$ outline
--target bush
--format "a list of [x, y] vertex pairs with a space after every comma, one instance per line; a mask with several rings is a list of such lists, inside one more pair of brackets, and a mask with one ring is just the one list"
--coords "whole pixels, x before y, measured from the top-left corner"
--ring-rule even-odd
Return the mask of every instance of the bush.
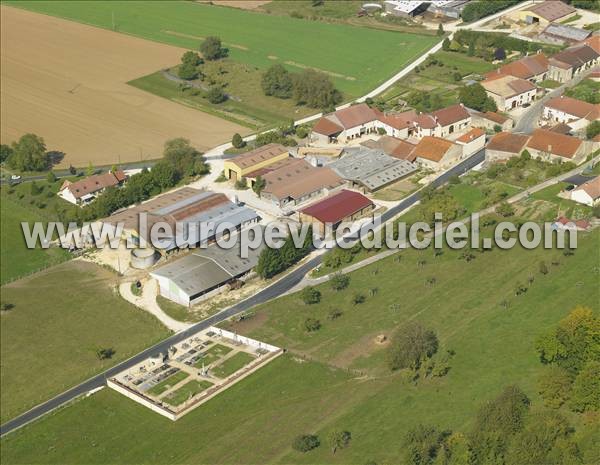
[[363, 303], [366, 301], [366, 297], [364, 294], [360, 293], [355, 293], [352, 298], [352, 302], [354, 305], [358, 305]]
[[538, 390], [546, 405], [552, 408], [558, 408], [568, 400], [573, 380], [573, 376], [565, 369], [555, 366], [549, 366], [540, 377], [538, 381]]
[[243, 177], [242, 177], [235, 182], [234, 187], [235, 189], [240, 190], [244, 190], [248, 189], [247, 179]]
[[205, 41], [201, 44], [200, 49], [205, 59], [213, 61], [224, 57], [228, 55], [228, 50], [222, 47], [221, 38], [213, 36], [208, 36]]
[[312, 318], [307, 318], [304, 324], [306, 331], [310, 332], [314, 332], [319, 330], [321, 326], [321, 324], [319, 320]]
[[350, 277], [347, 275], [340, 273], [336, 273], [331, 279], [331, 281], [330, 281], [332, 289], [339, 291], [344, 289], [348, 287], [350, 281]]
[[307, 305], [311, 305], [319, 303], [321, 299], [321, 292], [310, 285], [309, 287], [304, 288], [301, 294], [303, 302]]
[[243, 147], [247, 144], [245, 142], [239, 133], [235, 133], [233, 137], [232, 138], [232, 143], [233, 147], [238, 149]]
[[414, 370], [418, 370], [423, 362], [433, 356], [437, 351], [439, 343], [435, 332], [427, 329], [417, 322], [410, 322], [399, 328], [392, 338], [390, 346], [388, 350], [388, 365], [391, 370], [395, 370], [407, 368]]
[[296, 130], [296, 135], [301, 139], [303, 139], [307, 137], [309, 133], [309, 129], [304, 126], [299, 126]]
[[320, 446], [320, 442], [318, 436], [314, 435], [298, 435], [294, 440], [292, 444], [292, 448], [297, 451], [305, 453]]
[[504, 217], [509, 217], [514, 215], [514, 209], [508, 202], [504, 201], [497, 206], [495, 210], [497, 214], [498, 214]]
[[218, 104], [223, 102], [227, 100], [227, 96], [221, 87], [217, 86], [212, 86], [208, 91], [206, 95], [206, 97], [210, 103], [214, 104]]

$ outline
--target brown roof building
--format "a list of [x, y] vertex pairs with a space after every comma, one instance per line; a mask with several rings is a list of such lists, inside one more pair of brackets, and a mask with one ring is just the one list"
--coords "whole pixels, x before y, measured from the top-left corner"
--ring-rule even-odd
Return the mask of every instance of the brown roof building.
[[544, 79], [548, 69], [549, 62], [547, 57], [542, 53], [537, 53], [537, 54], [525, 57], [513, 62], [504, 65], [494, 71], [489, 72], [485, 76], [489, 79], [499, 75], [508, 75], [527, 80], [538, 82]]
[[500, 132], [492, 137], [492, 138], [486, 147], [486, 161], [504, 161], [514, 156], [518, 156], [524, 149], [529, 139], [529, 135], [515, 134], [508, 132]]
[[533, 157], [538, 156], [542, 158], [552, 158], [559, 157], [563, 159], [573, 160], [581, 153], [581, 149], [583, 145], [583, 141], [578, 138], [543, 129], [536, 129], [533, 133], [527, 144], [527, 148]]
[[412, 162], [415, 160], [414, 150], [416, 145], [400, 139], [390, 136], [382, 136], [378, 141], [370, 140], [360, 144], [373, 149], [378, 149], [395, 158], [406, 160]]
[[528, 11], [532, 13], [537, 17], [544, 18], [547, 22], [551, 22], [563, 19], [577, 12], [577, 9], [561, 1], [553, 0], [547, 0], [529, 8]]
[[596, 51], [596, 53], [600, 54], [600, 35], [595, 35], [591, 37], [590, 37], [584, 41], [584, 43]]
[[79, 204], [92, 201], [100, 192], [109, 187], [114, 187], [123, 183], [127, 177], [123, 171], [119, 170], [118, 171], [105, 173], [91, 176], [74, 182], [67, 180], [64, 181], [59, 191], [59, 196], [72, 203]]
[[450, 141], [436, 137], [430, 136], [424, 136], [417, 145], [413, 153], [417, 162], [431, 168], [436, 168], [444, 166], [448, 166], [462, 157], [462, 147]]
[[600, 104], [593, 104], [566, 96], [561, 96], [549, 100], [544, 106], [545, 108], [544, 115], [547, 117], [557, 112], [561, 112], [571, 119], [585, 119], [589, 121], [593, 121], [600, 118]]

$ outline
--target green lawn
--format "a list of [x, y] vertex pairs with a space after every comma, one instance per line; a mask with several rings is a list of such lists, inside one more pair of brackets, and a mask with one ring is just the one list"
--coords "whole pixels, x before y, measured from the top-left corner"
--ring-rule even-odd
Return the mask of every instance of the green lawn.
[[569, 88], [565, 90], [565, 95], [594, 104], [600, 104], [600, 82], [596, 82], [590, 79], [584, 79], [573, 87]]
[[183, 371], [179, 371], [165, 379], [148, 390], [147, 393], [154, 396], [157, 396], [161, 394], [187, 378], [189, 374]]
[[206, 367], [215, 361], [219, 359], [228, 353], [231, 352], [232, 348], [225, 346], [221, 344], [216, 344], [201, 354], [204, 356], [197, 362], [194, 367], [201, 368], [204, 364]]
[[[2, 301], [15, 305], [13, 309], [1, 314], [1, 387], [0, 391], [1, 411], [1, 422], [5, 421], [149, 346], [168, 336], [169, 332], [153, 317], [122, 300], [115, 292], [116, 278], [114, 274], [95, 265], [77, 260], [54, 267], [37, 275], [1, 287]], [[101, 348], [112, 348], [115, 352], [111, 360], [99, 360], [95, 352]]]
[[[497, 395], [504, 385], [518, 384], [532, 400], [534, 409], [542, 408], [535, 381], [543, 368], [533, 346], [537, 336], [553, 326], [577, 304], [587, 305], [598, 311], [600, 295], [594, 270], [598, 267], [597, 247], [600, 231], [579, 238], [579, 248], [571, 258], [553, 250], [495, 250], [478, 255], [470, 264], [458, 259], [459, 252], [445, 250], [441, 257], [434, 258], [431, 250], [402, 252], [400, 261], [389, 258], [351, 274], [351, 288], [336, 293], [326, 284], [319, 287], [322, 293], [321, 304], [305, 306], [298, 295], [290, 295], [259, 307], [254, 318], [233, 325], [235, 330], [286, 348], [291, 351], [174, 423], [107, 389], [2, 439], [2, 463], [144, 463], [168, 460], [173, 463], [341, 463], [399, 463], [403, 453], [402, 438], [408, 428], [420, 423], [467, 432], [479, 405]], [[390, 334], [399, 324], [415, 319], [437, 332], [442, 348], [455, 350], [450, 372], [445, 377], [412, 384], [398, 374], [390, 375], [383, 362], [385, 350], [373, 340], [380, 334]], [[324, 440], [333, 428], [352, 432], [351, 446], [334, 454], [324, 445], [304, 455], [291, 449], [292, 440], [297, 434], [316, 433]], [[592, 446], [593, 426], [585, 425], [579, 416], [564, 412], [577, 430], [581, 449], [588, 455]], [[514, 297], [515, 283], [525, 282], [531, 273], [536, 278], [525, 295]], [[323, 325], [319, 331], [307, 334], [302, 325], [307, 317], [319, 318]], [[545, 276], [538, 273], [538, 261], [559, 261]], [[368, 296], [363, 305], [351, 305], [351, 295], [359, 290]], [[332, 308], [340, 308], [342, 315], [331, 322], [327, 317]], [[425, 286], [425, 279], [437, 276], [436, 286]], [[507, 310], [499, 305], [504, 298], [510, 302]], [[423, 256], [427, 263], [423, 268], [416, 264]], [[377, 287], [374, 297], [368, 291]]]
[[258, 13], [232, 8], [221, 8], [195, 2], [177, 1], [130, 2], [125, 1], [20, 1], [7, 4], [112, 30], [113, 16], [116, 31], [185, 48], [197, 49], [203, 38], [213, 35], [219, 36], [230, 51], [230, 56], [234, 61], [264, 69], [273, 63], [282, 63], [291, 70], [297, 71], [309, 66], [332, 74], [337, 87], [350, 97], [364, 94], [399, 70], [407, 63], [415, 59], [439, 40], [437, 37], [372, 29], [341, 24], [333, 24]]
[[207, 389], [214, 384], [206, 381], [191, 380], [175, 391], [167, 395], [163, 400], [170, 404], [170, 405], [177, 406], [184, 402], [191, 397]]
[[218, 377], [223, 379], [229, 376], [242, 368], [252, 362], [256, 358], [245, 352], [238, 352], [211, 370], [214, 375]]

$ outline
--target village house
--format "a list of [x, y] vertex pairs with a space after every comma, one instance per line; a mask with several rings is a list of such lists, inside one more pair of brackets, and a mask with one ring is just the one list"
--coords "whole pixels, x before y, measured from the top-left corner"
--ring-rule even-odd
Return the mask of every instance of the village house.
[[509, 75], [495, 76], [480, 83], [486, 91], [487, 95], [491, 97], [495, 102], [500, 111], [507, 111], [527, 104], [531, 104], [534, 100], [537, 92], [537, 87], [529, 81]]
[[268, 144], [266, 145], [224, 161], [223, 173], [226, 178], [235, 181], [241, 180], [243, 178], [252, 177], [252, 173], [256, 172], [289, 157], [289, 153], [286, 147], [280, 144]]
[[303, 159], [291, 158], [276, 169], [267, 173], [262, 177], [266, 184], [264, 188], [260, 193], [260, 197], [269, 201], [281, 208], [297, 205], [324, 194], [327, 194], [341, 187], [344, 183], [343, 179], [331, 169], [326, 167], [315, 167]]
[[539, 2], [510, 14], [514, 19], [529, 24], [538, 24], [543, 27], [553, 22], [562, 22], [577, 15], [577, 9], [561, 1], [547, 0], [540, 3]]
[[515, 134], [508, 132], [500, 132], [492, 137], [486, 147], [485, 158], [487, 162], [505, 161], [512, 157], [519, 156], [525, 148], [526, 145], [529, 139], [529, 136], [520, 134]]
[[546, 79], [547, 77], [549, 62], [548, 58], [543, 53], [539, 52], [536, 54], [527, 56], [513, 62], [504, 65], [493, 71], [491, 71], [485, 74], [486, 79], [492, 79], [496, 76], [507, 75], [522, 79], [527, 80], [533, 83], [538, 83]]
[[382, 113], [371, 108], [365, 103], [360, 103], [334, 112], [320, 118], [313, 128], [311, 134], [311, 142], [319, 144], [326, 144], [338, 142], [342, 143], [369, 133], [376, 132]]
[[463, 147], [450, 141], [436, 137], [430, 136], [424, 136], [416, 146], [413, 153], [418, 164], [424, 167], [435, 170], [439, 170], [451, 167], [455, 163], [462, 158], [463, 152]]
[[452, 106], [437, 110], [428, 114], [421, 114], [417, 116], [414, 122], [414, 130], [413, 134], [418, 138], [429, 136], [441, 138], [466, 130], [471, 126], [471, 115], [463, 104], [457, 104]]
[[574, 131], [578, 131], [583, 129], [592, 122], [600, 118], [600, 104], [592, 104], [573, 98], [565, 96], [561, 96], [549, 100], [544, 104], [543, 113], [543, 118], [547, 121], [566, 124]]
[[326, 225], [331, 225], [331, 230], [335, 231], [341, 223], [354, 221], [367, 216], [374, 211], [375, 205], [371, 200], [360, 193], [344, 189], [339, 192], [329, 196], [300, 210], [299, 215], [299, 219], [301, 223], [308, 223], [312, 225], [313, 232], [325, 237], [326, 229]]
[[470, 109], [469, 111], [471, 115], [471, 122], [472, 126], [491, 131], [495, 131], [499, 127], [501, 131], [509, 131], [514, 125], [514, 121], [510, 118], [495, 112], [480, 112]]
[[85, 205], [91, 202], [107, 188], [120, 186], [124, 183], [127, 177], [123, 171], [119, 170], [117, 171], [95, 175], [73, 182], [65, 180], [58, 192], [59, 196], [70, 203], [81, 206]]
[[572, 136], [566, 135], [540, 128], [534, 131], [527, 143], [526, 147], [533, 158], [538, 158], [544, 161], [570, 161], [577, 164], [581, 163], [592, 150], [592, 142], [587, 142]]
[[479, 128], [474, 128], [457, 139], [456, 138], [455, 143], [462, 146], [462, 154], [463, 158], [471, 155], [481, 150], [485, 147], [486, 139], [486, 132]]
[[585, 44], [583, 44], [569, 48], [552, 56], [549, 60], [548, 78], [562, 83], [566, 82], [593, 67], [600, 62], [600, 54], [593, 48]]
[[598, 176], [593, 179], [582, 184], [572, 191], [571, 192], [571, 200], [588, 206], [593, 207], [600, 204], [600, 176]]

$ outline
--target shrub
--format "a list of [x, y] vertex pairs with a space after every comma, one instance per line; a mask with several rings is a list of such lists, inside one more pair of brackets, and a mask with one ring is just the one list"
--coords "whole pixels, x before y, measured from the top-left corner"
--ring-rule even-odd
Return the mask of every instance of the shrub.
[[344, 289], [348, 287], [350, 281], [350, 277], [347, 275], [341, 273], [337, 273], [335, 274], [334, 274], [330, 281], [332, 289], [339, 291]]
[[233, 147], [238, 149], [243, 147], [246, 145], [243, 139], [239, 133], [235, 133], [233, 137], [232, 138], [232, 143]]
[[213, 36], [208, 36], [205, 41], [201, 44], [200, 49], [205, 59], [210, 60], [216, 60], [225, 57], [228, 53], [227, 49], [222, 47], [221, 38]]
[[313, 287], [309, 286], [302, 290], [302, 298], [303, 302], [307, 305], [311, 305], [319, 303], [321, 299], [321, 292]]
[[355, 293], [352, 298], [352, 302], [354, 305], [358, 305], [364, 303], [366, 300], [366, 296], [363, 294], [359, 292], [360, 293]]
[[417, 322], [409, 322], [398, 329], [392, 338], [390, 346], [388, 350], [388, 365], [391, 370], [409, 368], [414, 370], [418, 370], [423, 362], [433, 356], [437, 351], [439, 343], [435, 332], [427, 329]]
[[319, 320], [312, 318], [307, 318], [304, 324], [306, 331], [310, 332], [314, 332], [319, 330], [321, 326], [321, 324]]
[[223, 102], [227, 100], [227, 96], [221, 87], [217, 86], [212, 86], [208, 91], [206, 95], [206, 97], [210, 103], [214, 104], [218, 104]]
[[315, 435], [298, 435], [294, 440], [292, 444], [292, 448], [297, 451], [304, 453], [316, 448], [320, 445], [319, 437]]

